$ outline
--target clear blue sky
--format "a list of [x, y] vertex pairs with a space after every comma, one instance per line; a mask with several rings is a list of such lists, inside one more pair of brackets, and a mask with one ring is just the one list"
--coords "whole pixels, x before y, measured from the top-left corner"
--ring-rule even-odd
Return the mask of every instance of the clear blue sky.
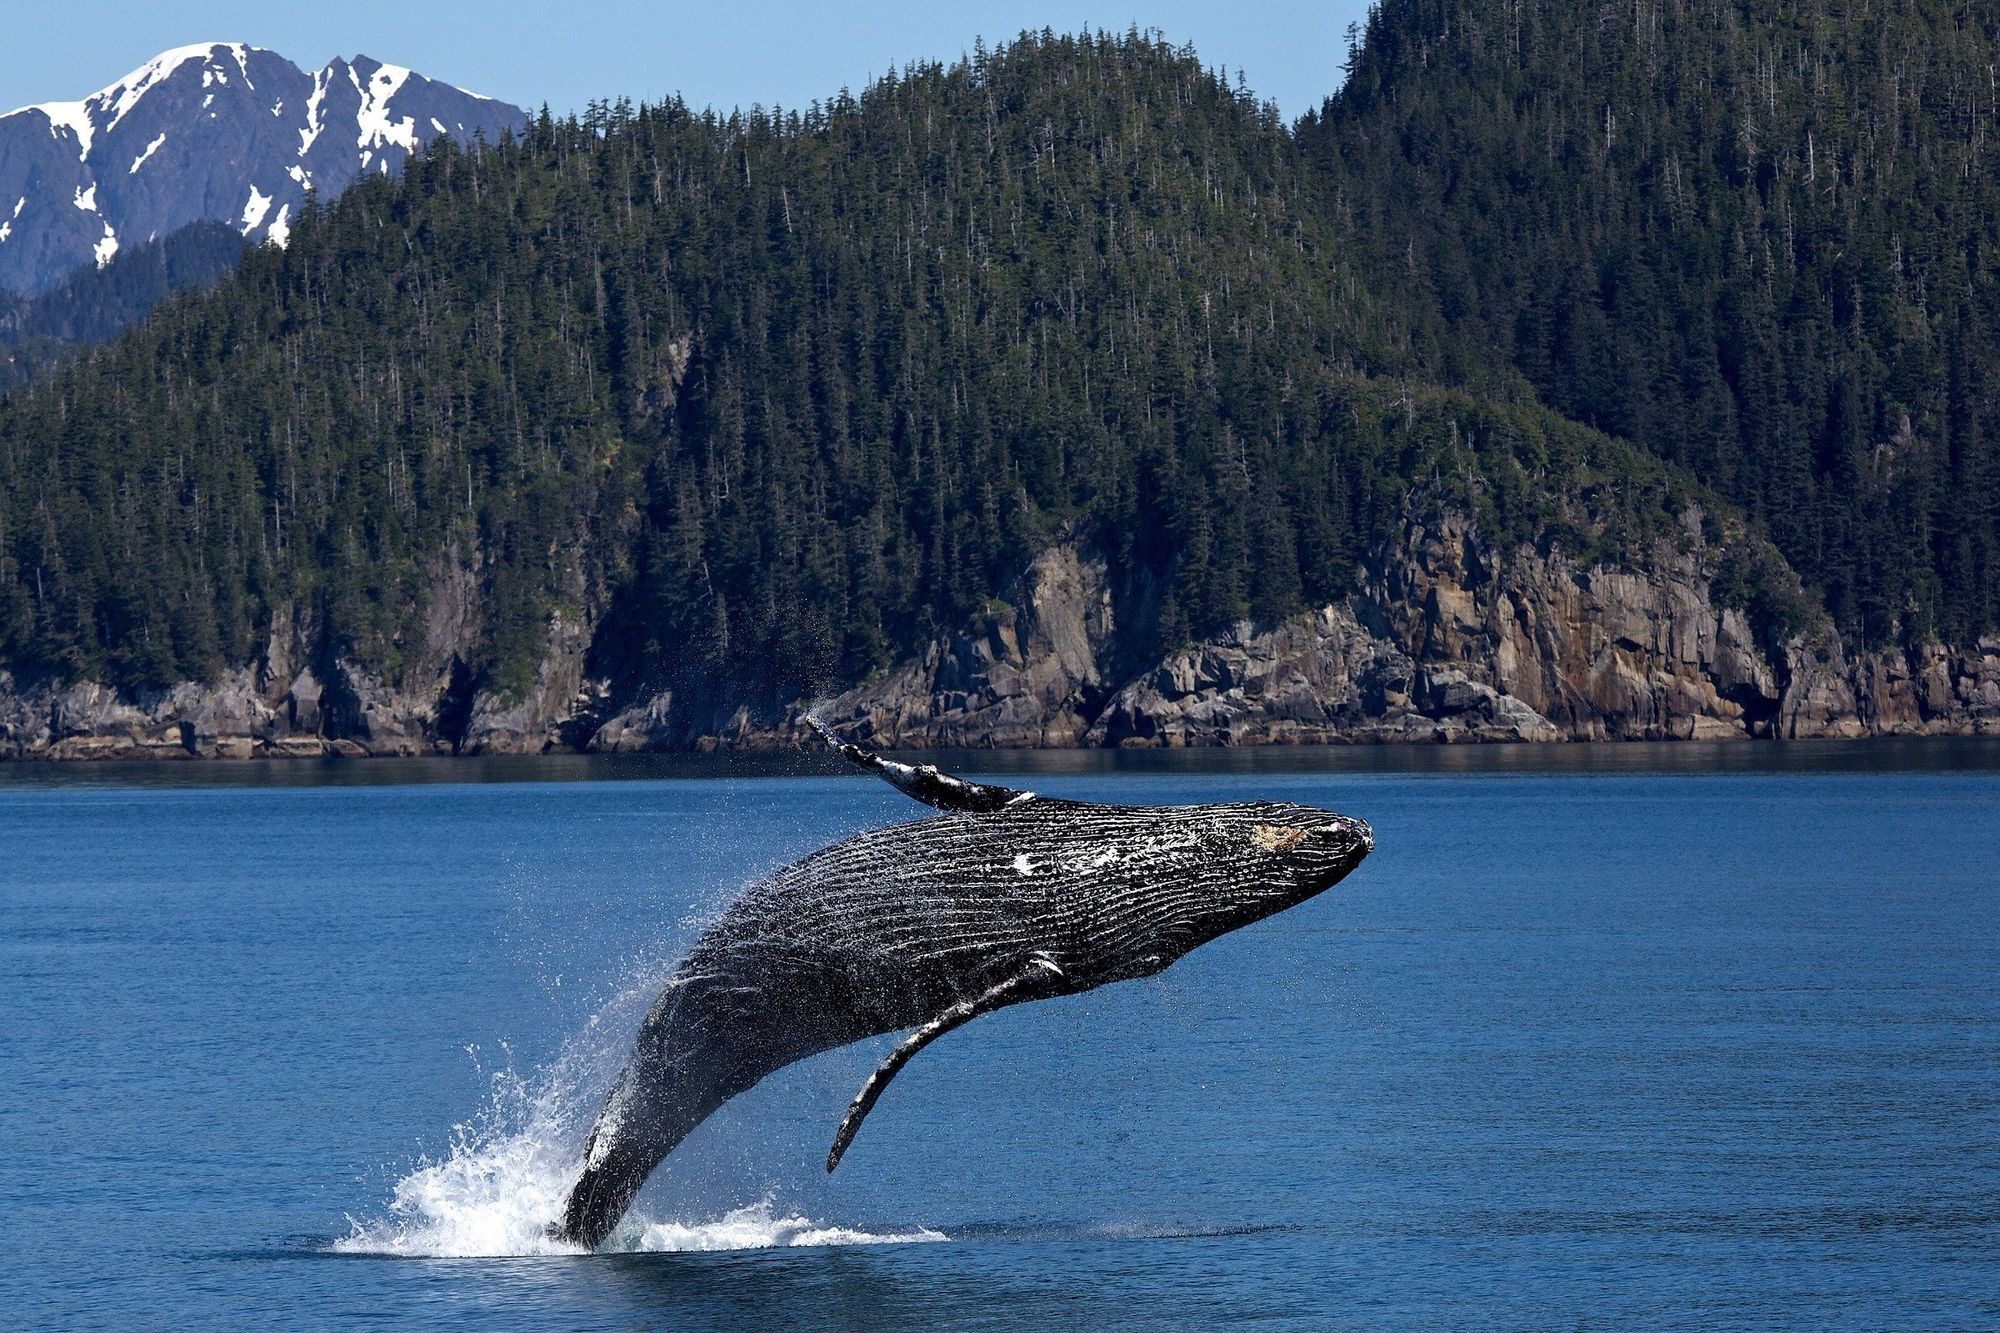
[[40, 101], [75, 99], [105, 85], [163, 49], [202, 41], [240, 40], [276, 51], [312, 69], [334, 56], [362, 53], [531, 108], [545, 101], [560, 113], [600, 96], [651, 100], [677, 92], [696, 105], [804, 104], [914, 59], [955, 59], [980, 35], [992, 43], [1026, 28], [1159, 28], [1174, 42], [1192, 41], [1207, 64], [1245, 70], [1251, 86], [1292, 118], [1315, 105], [1340, 81], [1346, 25], [1366, 14], [1366, 0], [1318, 0], [1187, 3], [1152, 0], [885, 3], [778, 0], [744, 4], [585, 0], [572, 6], [527, 0], [340, 0], [334, 3], [225, 0], [6, 0], [0, 47], [0, 111]]

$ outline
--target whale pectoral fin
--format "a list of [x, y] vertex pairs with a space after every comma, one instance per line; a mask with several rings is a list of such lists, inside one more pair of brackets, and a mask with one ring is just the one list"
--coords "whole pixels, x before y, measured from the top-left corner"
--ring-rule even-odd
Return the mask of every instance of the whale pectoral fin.
[[833, 1172], [887, 1085], [918, 1052], [939, 1037], [992, 1010], [1035, 997], [1038, 991], [1049, 989], [1064, 976], [1059, 966], [1052, 960], [1038, 954], [1022, 970], [976, 997], [953, 1005], [916, 1030], [890, 1053], [862, 1086], [843, 1119], [827, 1159], [827, 1171]]
[[939, 809], [952, 812], [988, 813], [1034, 797], [1034, 793], [991, 785], [975, 783], [944, 773], [932, 765], [911, 766], [882, 758], [842, 739], [816, 716], [807, 715], [806, 721], [827, 743], [851, 761], [875, 773], [908, 796]]

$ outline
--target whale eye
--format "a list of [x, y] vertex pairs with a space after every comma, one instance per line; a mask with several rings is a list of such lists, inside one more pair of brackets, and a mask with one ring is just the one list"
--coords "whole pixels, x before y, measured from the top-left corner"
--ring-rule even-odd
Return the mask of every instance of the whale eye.
[[1275, 853], [1282, 853], [1294, 849], [1308, 837], [1307, 830], [1288, 828], [1271, 824], [1259, 824], [1253, 828], [1251, 836], [1254, 843], [1265, 850]]

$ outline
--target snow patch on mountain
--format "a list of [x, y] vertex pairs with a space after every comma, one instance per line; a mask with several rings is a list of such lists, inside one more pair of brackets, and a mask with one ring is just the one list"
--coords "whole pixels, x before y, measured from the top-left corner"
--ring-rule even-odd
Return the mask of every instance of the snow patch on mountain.
[[135, 157], [128, 171], [128, 175], [136, 173], [144, 163], [166, 140], [169, 132], [162, 130], [147, 146], [140, 154]]
[[324, 127], [321, 118], [321, 114], [330, 75], [330, 67], [314, 72], [313, 86], [306, 105], [306, 126], [300, 131], [301, 143], [298, 152], [301, 157], [309, 151]]
[[111, 262], [119, 247], [119, 242], [111, 225], [107, 221], [104, 225], [103, 237], [93, 246], [93, 255], [96, 266], [101, 269]]
[[97, 212], [96, 197], [96, 186], [94, 182], [88, 188], [78, 187], [73, 202], [74, 206], [80, 211]]
[[364, 87], [350, 66], [350, 78], [363, 98], [357, 115], [358, 129], [357, 148], [361, 150], [364, 170], [379, 148], [391, 144], [413, 153], [419, 144], [414, 117], [405, 116], [398, 122], [391, 117], [389, 104], [411, 75], [410, 69], [384, 64], [376, 69]]
[[[224, 43], [204, 43], [176, 48], [161, 54], [85, 100], [78, 106], [90, 106], [109, 114], [102, 127], [106, 133], [115, 128], [140, 102], [147, 92], [170, 76], [183, 65], [193, 60], [208, 60]], [[236, 52], [239, 63], [244, 59], [244, 48], [239, 44], [227, 44]]]
[[21, 108], [0, 118], [4, 120], [31, 112], [39, 112], [48, 119], [51, 137], [60, 142], [61, 131], [67, 129], [76, 139], [79, 145], [77, 155], [79, 162], [87, 158], [96, 128], [85, 102], [52, 102]]
[[249, 195], [242, 214], [240, 229], [246, 236], [261, 225], [273, 201], [272, 196], [264, 195], [254, 184], [249, 187]]

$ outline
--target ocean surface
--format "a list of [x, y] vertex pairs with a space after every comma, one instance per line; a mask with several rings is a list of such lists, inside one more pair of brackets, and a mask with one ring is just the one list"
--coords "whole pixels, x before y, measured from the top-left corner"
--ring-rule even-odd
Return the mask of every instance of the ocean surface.
[[2000, 1325], [2000, 745], [1949, 744], [1548, 747], [1154, 756], [963, 756], [963, 769], [1058, 795], [1146, 804], [1265, 798], [1317, 803], [1373, 822], [1379, 850], [1341, 886], [1313, 902], [1200, 949], [1159, 978], [988, 1015], [924, 1051], [888, 1091], [835, 1176], [822, 1163], [843, 1109], [893, 1038], [845, 1048], [782, 1072], [724, 1109], [657, 1173], [609, 1255], [585, 1256], [544, 1240], [600, 1097], [666, 968], [711, 915], [758, 874], [852, 831], [924, 813], [879, 782], [799, 760], [405, 762], [0, 769], [0, 1321], [12, 1326], [843, 1327], [1515, 1327], [1989, 1327]]

